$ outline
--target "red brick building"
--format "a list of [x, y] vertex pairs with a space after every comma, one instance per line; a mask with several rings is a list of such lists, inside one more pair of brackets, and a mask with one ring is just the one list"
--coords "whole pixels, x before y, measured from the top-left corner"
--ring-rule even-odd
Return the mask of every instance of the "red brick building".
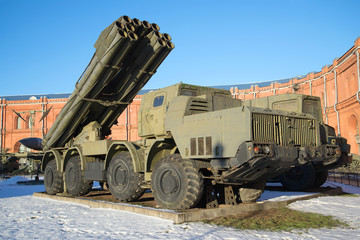
[[[324, 121], [335, 128], [337, 133], [346, 138], [351, 145], [353, 153], [359, 154], [360, 140], [359, 126], [360, 116], [360, 76], [359, 71], [360, 37], [355, 42], [354, 46], [341, 56], [333, 61], [332, 65], [328, 65], [322, 68], [320, 72], [315, 72], [298, 78], [255, 84], [251, 86], [246, 84], [232, 86], [219, 86], [222, 88], [230, 89], [235, 98], [244, 99], [258, 98], [273, 95], [293, 92], [298, 86], [299, 90], [296, 92], [321, 97], [324, 119]], [[19, 96], [1, 97], [0, 130], [0, 147], [3, 149], [9, 149], [9, 152], [25, 151], [24, 147], [20, 145], [19, 140], [28, 137], [42, 137], [49, 129], [67, 100], [69, 94], [52, 94], [45, 96]], [[138, 95], [119, 118], [118, 125], [112, 128], [112, 139], [123, 140], [138, 140], [137, 129], [137, 115], [141, 100], [141, 95]], [[41, 120], [43, 113], [51, 108], [48, 117]], [[21, 119], [15, 112], [19, 113], [26, 122]]]

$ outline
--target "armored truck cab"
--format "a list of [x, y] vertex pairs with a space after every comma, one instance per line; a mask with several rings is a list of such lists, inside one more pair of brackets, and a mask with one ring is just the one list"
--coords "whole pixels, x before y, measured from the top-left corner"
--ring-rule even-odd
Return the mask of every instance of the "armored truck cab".
[[[341, 152], [341, 157], [334, 159], [326, 154], [316, 155], [309, 160], [309, 164], [295, 167], [285, 174], [280, 176], [280, 180], [284, 186], [292, 190], [300, 190], [312, 187], [319, 187], [326, 181], [329, 169], [332, 169], [351, 162], [352, 158], [350, 154], [350, 146], [345, 138], [336, 135], [334, 128], [324, 123], [321, 108], [321, 102], [319, 97], [293, 93], [278, 95], [242, 101], [245, 106], [252, 106], [271, 109], [282, 110], [292, 112], [309, 114], [313, 116], [317, 119], [319, 125], [321, 144], [324, 145], [336, 145], [340, 146]], [[329, 150], [332, 151], [331, 147]]]
[[[319, 121], [311, 114], [281, 111], [264, 107], [260, 108], [247, 105], [238, 99], [233, 99], [229, 91], [179, 83], [175, 85], [148, 93], [144, 95], [139, 112], [139, 136], [143, 138], [143, 144], [149, 141], [156, 142], [157, 147], [166, 143], [169, 152], [174, 153], [178, 161], [187, 162], [195, 168], [194, 172], [200, 172], [202, 177], [219, 189], [219, 185], [223, 188], [223, 192], [235, 191], [236, 198], [243, 202], [253, 201], [257, 199], [263, 190], [265, 181], [287, 171], [293, 167], [305, 164], [311, 159], [315, 158], [321, 161], [336, 161], [340, 156], [340, 150], [338, 146], [332, 145], [325, 145], [321, 143]], [[151, 172], [151, 184], [156, 200], [163, 206], [174, 208], [169, 202], [164, 200], [169, 182], [174, 182], [182, 177], [168, 177], [176, 175], [177, 170], [172, 170], [169, 164], [167, 168], [161, 167], [164, 163], [169, 162], [167, 154], [160, 154], [165, 159], [152, 159], [147, 170]], [[181, 183], [174, 184], [169, 188], [173, 190]], [[206, 195], [217, 195], [209, 192], [214, 190], [206, 190]], [[164, 172], [170, 171], [170, 175], [166, 177]], [[157, 152], [156, 148], [149, 151]], [[160, 174], [158, 168], [164, 171]], [[145, 181], [150, 179], [150, 177], [145, 177]]]

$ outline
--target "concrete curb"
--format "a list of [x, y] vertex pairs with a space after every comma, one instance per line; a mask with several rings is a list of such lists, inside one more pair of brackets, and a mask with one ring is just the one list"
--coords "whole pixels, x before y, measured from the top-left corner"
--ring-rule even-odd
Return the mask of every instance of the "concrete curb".
[[343, 192], [341, 188], [335, 188], [322, 193], [318, 193], [283, 201], [267, 201], [244, 204], [240, 204], [236, 206], [222, 205], [218, 208], [210, 209], [192, 209], [184, 211], [176, 211], [164, 209], [159, 209], [123, 203], [115, 203], [70, 197], [63, 196], [49, 195], [45, 193], [34, 193], [33, 195], [37, 197], [45, 198], [62, 201], [80, 204], [88, 206], [92, 208], [107, 208], [131, 212], [160, 218], [174, 221], [177, 224], [194, 221], [209, 220], [218, 217], [222, 217], [240, 214], [241, 213], [264, 210], [285, 207], [290, 204], [297, 201], [310, 199], [325, 196], [337, 195]]

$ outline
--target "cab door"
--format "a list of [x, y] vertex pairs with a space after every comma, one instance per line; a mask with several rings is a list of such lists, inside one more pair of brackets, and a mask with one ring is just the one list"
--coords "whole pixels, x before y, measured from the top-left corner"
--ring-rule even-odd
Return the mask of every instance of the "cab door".
[[165, 124], [166, 104], [166, 92], [160, 92], [153, 96], [152, 104], [150, 107], [150, 111], [147, 112], [144, 117], [145, 117], [145, 121], [147, 126], [148, 126], [149, 135], [160, 136], [166, 135], [165, 134], [165, 129], [164, 122]]

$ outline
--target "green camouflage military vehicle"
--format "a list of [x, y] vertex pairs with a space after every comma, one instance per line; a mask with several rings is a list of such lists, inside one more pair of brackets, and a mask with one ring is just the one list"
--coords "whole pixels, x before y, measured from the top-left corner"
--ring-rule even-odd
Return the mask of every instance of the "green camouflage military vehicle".
[[112, 194], [120, 201], [134, 201], [141, 197], [145, 190], [151, 188], [157, 204], [161, 207], [173, 209], [186, 209], [194, 207], [203, 199], [208, 207], [214, 207], [221, 203], [232, 204], [255, 201], [262, 193], [267, 180], [288, 171], [293, 167], [308, 163], [308, 154], [316, 152], [323, 161], [336, 161], [342, 155], [339, 145], [322, 143], [318, 118], [310, 114], [283, 111], [272, 109], [246, 106], [239, 100], [233, 99], [229, 91], [190, 85], [181, 83], [143, 95], [140, 108], [138, 130], [141, 140], [134, 142], [107, 139], [112, 128], [120, 115], [150, 78], [174, 46], [169, 35], [160, 33], [157, 25], [124, 16], [117, 20], [103, 31], [95, 44], [96, 51], [88, 67], [76, 85], [76, 89], [71, 96], [42, 142], [43, 155], [42, 164], [46, 193], [53, 194], [65, 192], [74, 196], [85, 195], [90, 191], [93, 181], [106, 182]]
[[328, 145], [336, 145], [340, 146], [341, 152], [341, 157], [335, 159], [328, 155], [332, 152], [332, 148], [323, 148], [322, 153], [307, 151], [307, 158], [308, 164], [294, 167], [288, 172], [279, 176], [279, 179], [284, 186], [291, 190], [301, 190], [312, 187], [319, 187], [326, 181], [329, 169], [333, 169], [340, 166], [351, 162], [352, 158], [350, 154], [350, 146], [345, 138], [338, 136], [336, 136], [334, 128], [324, 123], [321, 108], [321, 102], [319, 97], [293, 93], [278, 95], [242, 101], [245, 106], [250, 106], [278, 110], [282, 110], [291, 112], [309, 114], [315, 117], [319, 125], [321, 144], [325, 146]]
[[308, 151], [325, 155], [320, 158], [335, 162], [340, 156], [340, 148], [336, 145], [327, 145], [321, 144], [319, 125], [317, 119], [310, 115], [246, 106], [239, 100], [233, 99], [229, 91], [190, 85], [181, 83], [145, 94], [142, 100], [139, 112], [139, 135], [142, 139], [136, 142], [106, 140], [102, 135], [102, 126], [95, 121], [84, 127], [81, 133], [72, 140], [68, 147], [48, 150], [43, 160], [43, 168], [45, 165], [45, 185], [48, 193], [54, 194], [62, 190], [62, 174], [64, 174], [66, 191], [73, 195], [81, 195], [87, 193], [92, 181], [102, 181], [107, 183], [112, 194], [120, 201], [132, 201], [138, 199], [147, 188], [151, 188], [159, 206], [174, 209], [184, 209], [196, 206], [204, 194], [208, 206], [223, 203], [233, 204], [237, 201], [246, 202], [255, 201], [263, 191], [267, 180], [288, 171], [293, 167], [306, 164]]

